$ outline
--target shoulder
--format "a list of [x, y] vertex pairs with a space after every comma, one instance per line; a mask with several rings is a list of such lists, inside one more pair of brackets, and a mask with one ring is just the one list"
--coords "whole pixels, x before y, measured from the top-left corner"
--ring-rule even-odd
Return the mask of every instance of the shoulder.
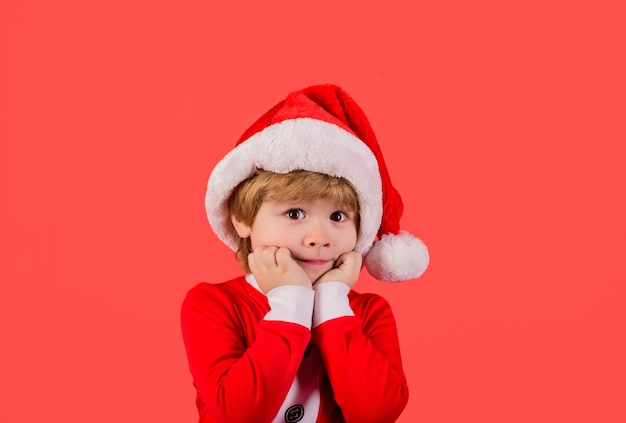
[[199, 283], [190, 289], [185, 296], [183, 303], [183, 309], [190, 308], [194, 308], [210, 306], [213, 307], [218, 306], [227, 307], [232, 304], [238, 302], [238, 298], [244, 298], [253, 294], [254, 289], [246, 282], [243, 276], [238, 277], [221, 283], [209, 283], [205, 282]]
[[395, 327], [396, 324], [390, 304], [386, 299], [377, 294], [369, 293], [358, 293], [354, 291], [350, 291], [349, 295], [350, 305], [356, 316], [360, 318], [363, 330], [368, 333], [376, 330], [381, 327]]
[[386, 308], [390, 308], [388, 301], [379, 295], [372, 293], [359, 293], [353, 290], [351, 290], [348, 295], [351, 307], [355, 310], [365, 311], [373, 309]]

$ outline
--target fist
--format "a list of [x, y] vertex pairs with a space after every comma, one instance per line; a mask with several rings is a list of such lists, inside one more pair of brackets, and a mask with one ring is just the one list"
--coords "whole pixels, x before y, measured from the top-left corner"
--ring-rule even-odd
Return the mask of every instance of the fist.
[[279, 286], [290, 285], [299, 285], [311, 288], [312, 284], [304, 271], [292, 258], [289, 249], [282, 247], [268, 246], [266, 247], [257, 247], [248, 257], [248, 265], [258, 284], [263, 293], [267, 294], [270, 290]]
[[334, 267], [319, 278], [315, 283], [317, 284], [326, 282], [337, 281], [341, 282], [347, 285], [351, 288], [356, 284], [361, 270], [362, 262], [362, 255], [354, 251], [350, 251], [341, 255], [336, 261]]

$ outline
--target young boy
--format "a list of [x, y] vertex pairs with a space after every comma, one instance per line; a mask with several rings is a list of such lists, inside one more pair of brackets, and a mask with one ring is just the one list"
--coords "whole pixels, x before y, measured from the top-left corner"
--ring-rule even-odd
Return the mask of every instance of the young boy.
[[296, 91], [271, 109], [245, 132], [235, 148], [218, 163], [209, 180], [205, 204], [209, 221], [219, 238], [235, 251], [246, 275], [218, 284], [201, 283], [189, 291], [182, 306], [182, 330], [197, 397], [196, 401], [201, 423], [337, 422], [358, 423], [395, 421], [405, 407], [408, 396], [395, 323], [389, 304], [378, 295], [357, 293], [351, 289], [358, 279], [363, 257], [369, 273], [380, 280], [401, 281], [419, 277], [428, 264], [428, 252], [421, 241], [398, 228], [403, 203], [391, 182], [373, 131], [360, 107], [341, 89], [329, 84]]

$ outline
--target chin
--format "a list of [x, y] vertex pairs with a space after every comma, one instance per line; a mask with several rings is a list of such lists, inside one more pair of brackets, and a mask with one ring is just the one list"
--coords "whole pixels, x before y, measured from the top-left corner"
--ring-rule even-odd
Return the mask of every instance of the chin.
[[324, 272], [319, 272], [315, 274], [308, 274], [309, 278], [310, 279], [312, 284], [316, 283], [327, 271], [322, 271]]
[[301, 266], [309, 278], [312, 284], [313, 284], [321, 277], [333, 268], [334, 267], [330, 266], [327, 268], [309, 268], [306, 266]]
[[308, 276], [312, 284], [315, 284], [318, 279], [322, 276], [322, 274], [316, 275], [311, 275], [309, 274]]

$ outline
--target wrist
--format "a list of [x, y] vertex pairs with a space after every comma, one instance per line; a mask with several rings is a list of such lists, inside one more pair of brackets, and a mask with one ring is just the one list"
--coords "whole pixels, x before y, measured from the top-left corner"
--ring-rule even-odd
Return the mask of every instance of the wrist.
[[315, 292], [315, 301], [313, 311], [313, 328], [327, 321], [337, 318], [347, 316], [354, 316], [354, 313], [350, 306], [348, 295], [350, 291], [350, 287], [346, 284], [340, 281], [319, 282], [312, 287]]
[[268, 302], [270, 306], [270, 311], [265, 315], [264, 320], [283, 321], [297, 323], [311, 330], [312, 324], [312, 317], [314, 305], [315, 293], [312, 289], [306, 287], [295, 285], [283, 285], [271, 289], [267, 294]]

